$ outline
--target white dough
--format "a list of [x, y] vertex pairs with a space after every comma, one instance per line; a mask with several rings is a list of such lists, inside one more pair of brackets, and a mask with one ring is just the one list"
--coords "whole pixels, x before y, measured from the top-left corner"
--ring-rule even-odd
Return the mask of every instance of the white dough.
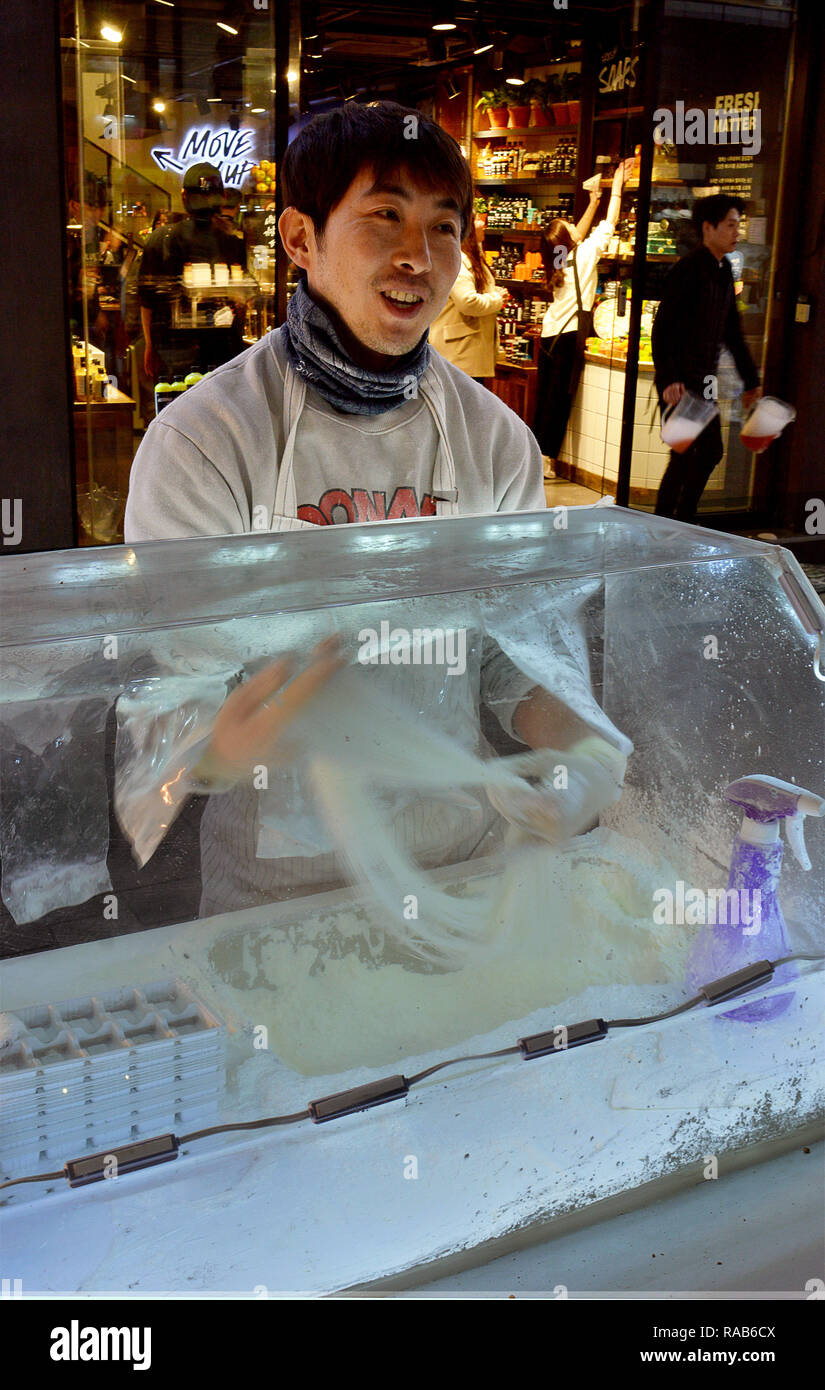
[[[485, 898], [498, 894], [503, 927], [492, 948], [475, 947], [461, 971], [430, 971], [412, 961], [400, 965], [375, 918], [357, 906], [301, 920], [288, 932], [281, 926], [244, 932], [241, 965], [233, 964], [232, 980], [241, 986], [244, 1019], [268, 1029], [268, 1049], [303, 1075], [334, 1075], [359, 1067], [388, 1067], [407, 1057], [455, 1047], [533, 1011], [552, 1008], [591, 986], [603, 986], [601, 998], [614, 986], [664, 984], [682, 987], [686, 955], [694, 928], [653, 925], [653, 890], [680, 877], [675, 868], [616, 833], [597, 829], [564, 850], [544, 848], [524, 852], [485, 884]], [[213, 964], [222, 974], [220, 950], [213, 953]]]

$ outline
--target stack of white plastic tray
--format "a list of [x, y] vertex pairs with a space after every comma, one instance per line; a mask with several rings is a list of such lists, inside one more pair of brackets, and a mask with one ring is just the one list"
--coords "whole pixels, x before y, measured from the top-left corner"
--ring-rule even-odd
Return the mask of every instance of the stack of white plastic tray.
[[182, 981], [171, 979], [55, 1003], [31, 1006], [14, 1013], [0, 1013], [0, 1169], [7, 1177], [63, 1166], [66, 1160], [142, 1137], [206, 1126], [216, 1120], [218, 1100], [225, 1083], [225, 1025]]

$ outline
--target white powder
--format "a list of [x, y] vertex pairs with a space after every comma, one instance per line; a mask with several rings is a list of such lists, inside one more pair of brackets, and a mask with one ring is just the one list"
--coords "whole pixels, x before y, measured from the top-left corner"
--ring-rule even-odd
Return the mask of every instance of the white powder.
[[[695, 929], [653, 924], [653, 889], [674, 884], [679, 875], [672, 866], [611, 831], [597, 830], [563, 850], [544, 848], [515, 855], [497, 880], [501, 927], [490, 946], [479, 946], [464, 969], [434, 974], [412, 960], [401, 965], [392, 943], [365, 909], [347, 907], [337, 913], [307, 918], [292, 929], [279, 926], [243, 934], [241, 966], [233, 952], [212, 951], [212, 964], [225, 981], [236, 985], [240, 1027], [266, 1026], [269, 1051], [302, 1075], [335, 1075], [358, 1067], [388, 1067], [412, 1056], [448, 1049], [587, 991], [605, 1008], [616, 987], [671, 984], [674, 1001], [680, 997], [689, 942]], [[467, 892], [490, 891], [490, 878], [467, 886]], [[566, 1010], [559, 1021], [575, 1021]]]

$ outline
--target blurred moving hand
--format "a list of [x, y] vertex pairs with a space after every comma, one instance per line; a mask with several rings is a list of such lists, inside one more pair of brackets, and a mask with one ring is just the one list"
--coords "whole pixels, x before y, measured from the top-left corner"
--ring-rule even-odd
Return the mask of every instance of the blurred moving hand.
[[218, 714], [207, 749], [192, 775], [204, 789], [225, 790], [250, 774], [255, 766], [269, 761], [284, 730], [312, 698], [346, 663], [336, 636], [319, 643], [310, 654], [309, 664], [295, 676], [296, 663], [293, 658], [281, 658], [232, 691]]
[[596, 734], [581, 740], [567, 751], [541, 749], [507, 759], [510, 768], [533, 783], [525, 783], [524, 791], [487, 790], [491, 804], [513, 825], [534, 837], [554, 844], [564, 842], [590, 826], [602, 810], [618, 801], [621, 795], [627, 759], [619, 750]]

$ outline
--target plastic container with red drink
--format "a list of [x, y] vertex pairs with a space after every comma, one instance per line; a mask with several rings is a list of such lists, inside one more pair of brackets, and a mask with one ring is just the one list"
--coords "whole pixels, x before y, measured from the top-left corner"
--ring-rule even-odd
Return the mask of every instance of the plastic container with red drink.
[[765, 450], [781, 433], [785, 426], [795, 419], [797, 413], [793, 407], [777, 398], [767, 396], [759, 399], [747, 419], [740, 432], [740, 441], [752, 452], [759, 453]]

